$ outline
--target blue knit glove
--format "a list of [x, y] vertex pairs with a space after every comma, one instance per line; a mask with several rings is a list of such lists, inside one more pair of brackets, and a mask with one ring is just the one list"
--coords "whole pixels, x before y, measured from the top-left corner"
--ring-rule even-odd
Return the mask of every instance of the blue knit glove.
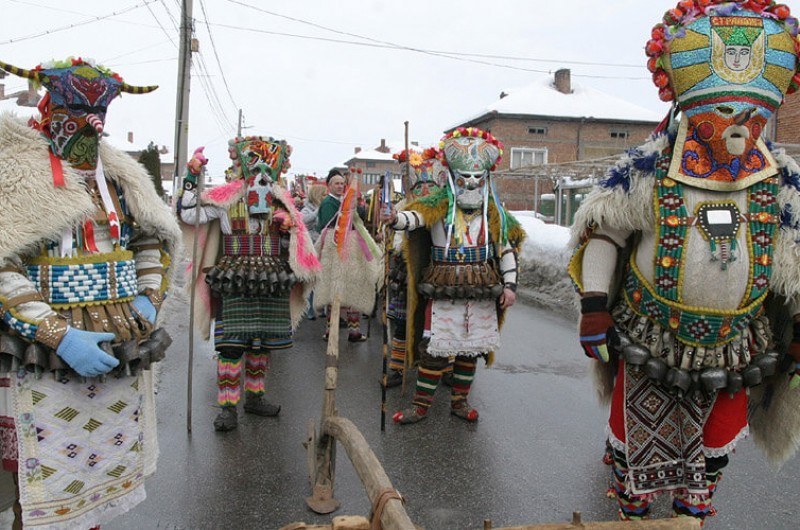
[[59, 356], [72, 368], [81, 375], [85, 377], [93, 377], [107, 373], [119, 365], [119, 361], [99, 348], [98, 343], [113, 341], [115, 337], [112, 333], [104, 333], [90, 332], [68, 327], [56, 351]]
[[157, 315], [157, 310], [149, 298], [144, 295], [137, 295], [131, 304], [138, 310], [140, 314], [146, 318], [151, 324], [155, 323]]

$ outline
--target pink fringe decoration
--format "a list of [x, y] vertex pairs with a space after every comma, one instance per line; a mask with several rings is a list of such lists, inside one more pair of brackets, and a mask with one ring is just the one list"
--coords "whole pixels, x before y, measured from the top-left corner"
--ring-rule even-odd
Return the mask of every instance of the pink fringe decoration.
[[296, 259], [299, 265], [306, 269], [316, 272], [321, 271], [322, 266], [314, 252], [306, 248], [306, 242], [310, 241], [305, 223], [303, 223], [291, 197], [287, 189], [282, 189], [282, 195], [281, 199], [290, 216], [297, 231], [297, 254]]
[[227, 184], [210, 190], [203, 194], [203, 200], [220, 206], [227, 205], [235, 200], [239, 198], [240, 194], [245, 183], [245, 180], [236, 180]]

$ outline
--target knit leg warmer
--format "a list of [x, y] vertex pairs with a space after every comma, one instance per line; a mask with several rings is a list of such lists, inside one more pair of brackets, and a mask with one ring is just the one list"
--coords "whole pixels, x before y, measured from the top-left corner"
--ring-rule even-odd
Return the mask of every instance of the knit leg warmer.
[[236, 406], [239, 402], [241, 398], [241, 391], [242, 359], [229, 359], [219, 355], [217, 366], [218, 404], [221, 406]]

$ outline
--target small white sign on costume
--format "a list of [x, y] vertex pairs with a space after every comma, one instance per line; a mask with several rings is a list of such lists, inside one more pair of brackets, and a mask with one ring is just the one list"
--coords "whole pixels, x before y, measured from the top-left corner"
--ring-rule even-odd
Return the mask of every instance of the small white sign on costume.
[[729, 224], [733, 223], [732, 212], [728, 210], [709, 210], [707, 213], [707, 217], [709, 225], [725, 224]]

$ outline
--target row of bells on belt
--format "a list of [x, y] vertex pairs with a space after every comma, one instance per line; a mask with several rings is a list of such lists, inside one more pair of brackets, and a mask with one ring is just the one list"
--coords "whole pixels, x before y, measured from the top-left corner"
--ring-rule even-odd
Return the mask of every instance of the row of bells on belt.
[[[31, 343], [15, 336], [3, 334], [0, 338], [0, 372], [15, 372], [22, 369], [34, 374], [35, 379], [40, 379], [45, 372], [52, 371], [56, 380], [62, 380], [71, 369], [53, 350], [35, 342]], [[163, 360], [172, 340], [167, 331], [159, 327], [145, 340], [141, 342], [130, 340], [115, 344], [104, 342], [99, 345], [103, 351], [119, 360], [120, 365], [110, 373], [117, 378], [134, 375], [140, 370], [149, 369], [151, 364]], [[101, 382], [105, 380], [106, 376], [98, 376]]]
[[778, 369], [780, 355], [773, 351], [754, 356], [749, 364], [740, 373], [720, 367], [712, 367], [699, 371], [691, 371], [669, 366], [663, 359], [652, 356], [649, 349], [633, 342], [626, 334], [619, 334], [618, 342], [615, 347], [627, 364], [637, 371], [643, 371], [651, 379], [659, 383], [680, 398], [692, 392], [702, 391], [709, 396], [724, 390], [733, 395], [745, 387], [752, 387], [761, 384], [766, 378], [775, 374]]
[[225, 270], [215, 267], [206, 275], [206, 282], [213, 291], [228, 295], [244, 294], [264, 296], [290, 290], [298, 280], [292, 271], [287, 272], [283, 267], [273, 265], [263, 268], [247, 267], [229, 268]]
[[445, 286], [435, 285], [428, 283], [422, 283], [418, 285], [418, 291], [422, 296], [437, 300], [448, 299], [453, 300], [457, 299], [478, 300], [490, 299], [495, 301], [503, 292], [504, 288], [502, 284], [497, 284], [490, 286], [472, 286], [468, 285], [450, 286]]

